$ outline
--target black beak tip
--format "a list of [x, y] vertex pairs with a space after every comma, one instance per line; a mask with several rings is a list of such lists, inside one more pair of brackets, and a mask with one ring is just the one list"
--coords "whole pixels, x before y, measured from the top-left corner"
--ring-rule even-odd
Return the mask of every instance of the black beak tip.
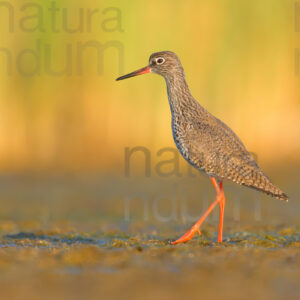
[[115, 79], [115, 81], [119, 81], [127, 78], [130, 76], [125, 75], [120, 77], [119, 77]]

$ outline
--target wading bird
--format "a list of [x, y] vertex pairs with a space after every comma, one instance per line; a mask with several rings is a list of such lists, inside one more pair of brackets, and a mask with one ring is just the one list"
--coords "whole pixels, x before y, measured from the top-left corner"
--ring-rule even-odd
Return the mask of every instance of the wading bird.
[[168, 96], [172, 117], [172, 130], [175, 143], [179, 151], [186, 161], [197, 169], [207, 174], [211, 180], [216, 192], [216, 198], [199, 220], [192, 226], [190, 230], [181, 237], [170, 244], [175, 244], [189, 241], [197, 231], [200, 235], [200, 226], [212, 210], [219, 204], [220, 212], [218, 242], [222, 242], [223, 223], [225, 202], [225, 198], [223, 190], [223, 180], [229, 180], [241, 185], [253, 188], [263, 192], [281, 200], [288, 201], [288, 196], [271, 182], [270, 180], [259, 167], [236, 134], [225, 124], [206, 110], [193, 98], [186, 82], [183, 68], [179, 59], [175, 53], [168, 51], [153, 53], [149, 60], [149, 65], [143, 68], [115, 79], [120, 80], [147, 73], [155, 73], [163, 76], [166, 82]]

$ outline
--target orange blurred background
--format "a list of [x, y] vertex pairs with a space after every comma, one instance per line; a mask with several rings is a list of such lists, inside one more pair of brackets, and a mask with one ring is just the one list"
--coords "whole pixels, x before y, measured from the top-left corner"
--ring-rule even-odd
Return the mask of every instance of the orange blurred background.
[[[2, 33], [0, 62], [0, 172], [5, 173], [40, 172], [83, 172], [124, 173], [124, 147], [145, 146], [155, 158], [159, 149], [165, 147], [175, 147], [171, 136], [170, 114], [165, 85], [162, 78], [155, 75], [147, 75], [122, 82], [115, 82], [116, 77], [146, 65], [150, 53], [165, 50], [173, 50], [181, 58], [189, 85], [194, 96], [203, 106], [230, 126], [240, 137], [251, 152], [255, 152], [260, 162], [266, 165], [279, 166], [285, 163], [300, 164], [300, 124], [299, 120], [300, 104], [300, 76], [296, 74], [297, 67], [296, 47], [300, 48], [300, 34], [297, 30], [297, 19], [300, 15], [294, 1], [234, 1], [230, 0], [210, 1], [153, 1], [149, 2], [133, 1], [85, 1], [75, 0], [71, 2], [11, 1], [9, 5], [0, 4], [0, 25]], [[50, 69], [54, 70], [60, 74], [51, 74]]]

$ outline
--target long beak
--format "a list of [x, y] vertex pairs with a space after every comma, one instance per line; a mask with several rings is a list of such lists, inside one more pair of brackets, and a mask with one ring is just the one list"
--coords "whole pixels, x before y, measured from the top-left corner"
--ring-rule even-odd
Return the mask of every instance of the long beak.
[[139, 75], [140, 75], [144, 74], [149, 73], [151, 72], [151, 68], [148, 66], [145, 67], [140, 69], [123, 76], [120, 77], [115, 80], [117, 81], [125, 79]]

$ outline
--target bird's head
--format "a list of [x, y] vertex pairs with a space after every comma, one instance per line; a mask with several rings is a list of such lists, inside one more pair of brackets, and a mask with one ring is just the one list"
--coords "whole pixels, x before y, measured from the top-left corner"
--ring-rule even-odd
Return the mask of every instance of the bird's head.
[[121, 80], [135, 76], [144, 74], [149, 73], [155, 73], [161, 75], [166, 78], [167, 77], [172, 74], [179, 73], [179, 74], [183, 73], [183, 71], [180, 60], [179, 59], [176, 54], [170, 51], [164, 51], [160, 52], [154, 53], [150, 56], [148, 66], [145, 67], [128, 74], [120, 77], [115, 80]]

